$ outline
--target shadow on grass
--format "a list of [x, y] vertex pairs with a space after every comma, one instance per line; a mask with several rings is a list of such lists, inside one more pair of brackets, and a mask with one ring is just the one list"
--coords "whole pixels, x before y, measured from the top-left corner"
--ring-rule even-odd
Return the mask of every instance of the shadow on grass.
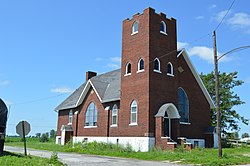
[[22, 157], [26, 157], [20, 154], [13, 153], [6, 151], [4, 151], [4, 152], [0, 154], [0, 157], [5, 156], [9, 156]]

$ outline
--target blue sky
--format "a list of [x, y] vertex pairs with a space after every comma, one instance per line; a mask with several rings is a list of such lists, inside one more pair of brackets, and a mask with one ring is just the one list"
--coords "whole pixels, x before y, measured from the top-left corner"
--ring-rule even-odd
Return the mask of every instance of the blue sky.
[[[61, 102], [75, 89], [85, 81], [85, 72], [89, 70], [103, 73], [120, 67], [122, 26], [122, 21], [127, 18], [131, 18], [136, 13], [141, 13], [146, 7], [152, 7], [158, 12], [166, 13], [167, 17], [173, 17], [177, 19], [178, 45], [186, 48], [193, 63], [199, 73], [207, 73], [213, 71], [212, 32], [217, 26], [232, 2], [227, 0], [194, 0], [190, 1], [182, 0], [177, 1], [163, 0], [146, 1], [142, 0], [134, 1], [98, 0], [88, 1], [76, 0], [72, 1], [58, 0], [29, 1], [25, 0], [20, 1], [9, 0], [0, 2], [0, 96], [11, 108], [8, 122], [7, 135], [15, 134], [15, 127], [21, 119], [28, 121], [32, 128], [31, 135], [40, 132], [46, 132], [52, 129], [56, 129], [57, 121], [57, 114], [53, 109]], [[222, 54], [236, 47], [250, 44], [250, 2], [236, 0], [232, 8], [217, 31], [217, 40], [218, 52]], [[244, 85], [233, 90], [247, 103], [236, 108], [240, 114], [250, 119], [250, 75], [249, 71], [250, 57], [250, 48], [227, 56], [220, 61], [219, 68], [221, 72], [228, 72], [239, 71], [238, 78], [245, 81]], [[241, 132], [250, 132], [250, 126], [241, 125]]]

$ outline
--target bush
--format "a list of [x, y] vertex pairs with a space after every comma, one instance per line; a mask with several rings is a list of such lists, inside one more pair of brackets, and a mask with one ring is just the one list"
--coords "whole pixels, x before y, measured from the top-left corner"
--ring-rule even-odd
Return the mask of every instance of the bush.
[[39, 139], [40, 142], [48, 142], [49, 140], [48, 135], [44, 133], [43, 133], [41, 137]]

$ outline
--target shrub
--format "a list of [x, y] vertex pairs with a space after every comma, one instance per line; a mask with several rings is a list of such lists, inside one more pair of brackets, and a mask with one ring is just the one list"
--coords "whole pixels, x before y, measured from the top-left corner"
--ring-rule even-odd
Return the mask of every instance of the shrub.
[[44, 133], [43, 133], [41, 137], [39, 139], [40, 142], [48, 142], [49, 140], [48, 135]]

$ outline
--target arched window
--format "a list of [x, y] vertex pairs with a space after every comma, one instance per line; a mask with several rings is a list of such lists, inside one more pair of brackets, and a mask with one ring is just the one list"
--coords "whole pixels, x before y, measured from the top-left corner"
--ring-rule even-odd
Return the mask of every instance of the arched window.
[[131, 115], [130, 124], [137, 124], [137, 118], [138, 108], [137, 103], [134, 99], [133, 102], [131, 104]]
[[188, 97], [183, 88], [179, 87], [181, 88], [178, 88], [178, 110], [181, 117], [180, 120], [180, 122], [183, 122], [188, 123], [189, 121], [189, 102]]
[[174, 76], [173, 67], [173, 66], [171, 62], [170, 61], [167, 65], [167, 75]]
[[72, 124], [73, 118], [73, 113], [71, 109], [68, 116], [68, 123], [71, 124]]
[[144, 60], [142, 59], [140, 59], [138, 63], [138, 71], [143, 71], [144, 69]]
[[116, 104], [115, 104], [112, 109], [112, 125], [117, 125], [118, 117], [118, 108]]
[[161, 21], [160, 28], [160, 33], [167, 34], [166, 27], [166, 25], [164, 21]]
[[154, 71], [159, 72], [160, 72], [160, 61], [157, 57], [154, 61]]
[[132, 34], [138, 33], [138, 22], [137, 21], [133, 23], [132, 30]]
[[92, 101], [87, 108], [86, 113], [85, 126], [97, 126], [97, 120], [98, 112], [96, 107], [94, 103]]
[[127, 63], [126, 67], [126, 71], [125, 75], [130, 75], [131, 73], [131, 63]]

